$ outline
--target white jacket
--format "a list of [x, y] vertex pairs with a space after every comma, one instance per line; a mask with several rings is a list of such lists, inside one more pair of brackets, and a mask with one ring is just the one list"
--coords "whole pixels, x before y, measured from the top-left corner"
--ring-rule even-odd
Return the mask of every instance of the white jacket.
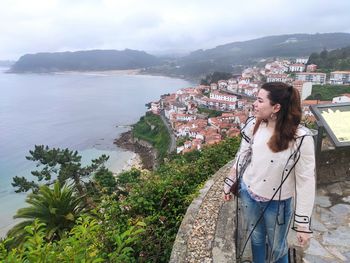
[[[236, 156], [236, 160], [235, 164], [240, 175], [239, 169], [244, 166], [246, 159], [251, 158], [251, 160], [244, 172], [242, 177], [244, 182], [252, 193], [267, 199], [282, 200], [294, 197], [295, 205], [294, 221], [296, 225], [309, 228], [310, 224], [315, 195], [315, 163], [314, 142], [310, 130], [300, 125], [297, 130], [295, 141], [291, 143], [289, 148], [283, 151], [276, 153], [272, 152], [267, 143], [273, 133], [267, 128], [265, 123], [261, 123], [256, 133], [253, 138], [253, 130], [255, 123], [255, 118], [249, 118], [245, 126], [241, 131], [242, 136], [242, 140], [240, 148]], [[229, 192], [229, 186], [226, 182], [224, 191]], [[230, 174], [229, 179], [234, 180], [236, 174]], [[251, 144], [251, 157], [249, 156], [250, 148]]]

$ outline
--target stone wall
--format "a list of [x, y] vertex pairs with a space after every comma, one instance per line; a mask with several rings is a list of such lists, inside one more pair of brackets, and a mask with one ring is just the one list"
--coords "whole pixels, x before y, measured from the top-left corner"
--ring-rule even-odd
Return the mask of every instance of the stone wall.
[[[170, 263], [193, 262], [232, 262], [235, 254], [231, 231], [234, 227], [232, 223], [232, 218], [228, 214], [234, 214], [233, 202], [228, 202], [224, 203], [222, 200], [222, 184], [224, 177], [226, 177], [232, 162], [230, 162], [222, 168], [208, 180], [198, 196], [189, 207], [180, 227], [173, 248]], [[317, 166], [317, 173], [318, 193], [322, 189], [323, 185], [346, 181], [350, 181], [350, 148], [337, 148], [339, 149], [322, 151]], [[301, 262], [301, 253], [299, 250], [296, 262]], [[209, 217], [206, 215], [210, 209]], [[339, 261], [329, 261], [333, 263]]]
[[317, 165], [317, 184], [327, 184], [336, 182], [340, 182], [350, 180], [350, 146], [345, 148], [336, 148], [335, 150], [331, 150], [321, 151], [319, 163]]

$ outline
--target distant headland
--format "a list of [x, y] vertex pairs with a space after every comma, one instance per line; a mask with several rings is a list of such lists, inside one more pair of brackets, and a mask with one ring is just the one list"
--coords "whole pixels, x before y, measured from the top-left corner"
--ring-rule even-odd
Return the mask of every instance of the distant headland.
[[46, 53], [28, 54], [24, 55], [13, 65], [9, 71], [11, 73], [42, 73], [68, 71], [96, 71], [119, 70], [123, 70], [138, 69], [157, 65], [160, 63], [160, 59], [143, 51], [139, 51], [127, 49], [122, 51], [114, 50], [92, 50], [86, 51], [66, 52]]

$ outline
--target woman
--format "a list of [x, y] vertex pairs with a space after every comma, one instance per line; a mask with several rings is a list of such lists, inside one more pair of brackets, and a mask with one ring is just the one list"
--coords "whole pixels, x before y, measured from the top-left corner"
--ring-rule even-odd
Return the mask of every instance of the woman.
[[275, 82], [264, 84], [259, 91], [257, 99], [254, 103], [254, 117], [249, 118], [241, 131], [242, 141], [236, 160], [229, 177], [225, 179], [224, 190], [224, 199], [227, 201], [231, 199], [230, 189], [234, 181], [238, 180], [239, 189], [237, 203], [236, 253], [238, 262], [242, 261], [249, 241], [251, 246], [254, 263], [265, 262], [274, 262], [283, 263], [288, 262], [288, 256], [287, 233], [293, 220], [292, 228], [297, 232], [297, 238], [301, 246], [306, 246], [311, 236], [310, 224], [315, 194], [315, 167], [314, 144], [311, 132], [306, 128], [300, 125], [301, 113], [300, 96], [296, 89], [284, 83]]

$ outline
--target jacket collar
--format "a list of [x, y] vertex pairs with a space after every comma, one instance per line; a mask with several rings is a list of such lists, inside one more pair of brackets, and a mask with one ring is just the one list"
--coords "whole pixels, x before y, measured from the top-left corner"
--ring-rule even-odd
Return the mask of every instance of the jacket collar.
[[304, 126], [303, 125], [299, 125], [297, 130], [296, 133], [296, 138], [298, 138], [306, 136], [313, 136], [317, 135], [317, 131], [316, 130], [312, 130], [312, 131]]

